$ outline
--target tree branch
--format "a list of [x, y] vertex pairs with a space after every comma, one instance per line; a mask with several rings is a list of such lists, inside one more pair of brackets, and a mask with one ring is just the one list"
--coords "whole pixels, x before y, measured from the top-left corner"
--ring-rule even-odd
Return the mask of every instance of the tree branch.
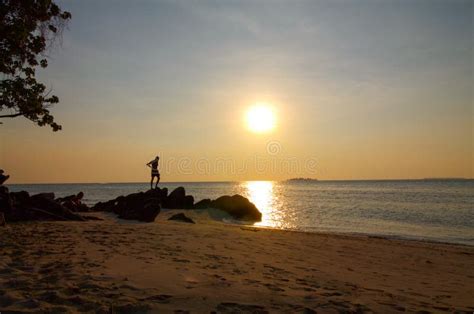
[[4, 115], [0, 115], [0, 118], [12, 118], [17, 117], [23, 115], [23, 113], [15, 113], [17, 114]]

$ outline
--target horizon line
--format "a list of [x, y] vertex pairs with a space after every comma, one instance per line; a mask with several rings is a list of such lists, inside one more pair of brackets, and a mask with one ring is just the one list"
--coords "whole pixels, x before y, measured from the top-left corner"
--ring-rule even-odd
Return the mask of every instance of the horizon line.
[[[353, 181], [458, 181], [467, 181], [474, 180], [474, 178], [458, 177], [431, 177], [427, 178], [402, 178], [368, 179], [323, 179], [301, 178], [306, 179], [315, 180], [312, 182], [331, 182], [338, 181], [342, 182]], [[109, 184], [149, 184], [149, 181], [137, 181], [121, 182], [117, 181], [115, 182], [46, 182], [24, 183], [26, 182], [18, 183], [12, 183], [8, 184], [4, 183], [5, 186], [12, 185], [44, 185], [67, 184], [98, 184], [102, 185]], [[159, 182], [164, 184], [185, 183], [226, 183], [249, 182], [284, 182], [296, 178], [289, 178], [291, 179], [277, 180], [228, 180], [206, 181], [165, 181]]]

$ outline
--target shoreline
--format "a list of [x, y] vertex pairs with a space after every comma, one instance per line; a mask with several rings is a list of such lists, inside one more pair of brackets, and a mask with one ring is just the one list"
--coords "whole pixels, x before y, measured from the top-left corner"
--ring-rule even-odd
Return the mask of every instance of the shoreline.
[[[473, 311], [474, 307], [471, 297], [474, 293], [474, 248], [469, 246], [324, 233], [314, 233], [225, 224], [208, 220], [201, 215], [188, 211], [173, 210], [163, 212], [151, 224], [119, 223], [103, 214], [104, 221], [70, 222], [44, 222], [16, 223], [0, 229], [1, 242], [0, 277], [0, 311], [90, 311], [106, 313], [112, 309], [117, 312], [183, 312], [256, 313], [279, 312], [298, 313], [362, 312], [428, 311], [432, 312]], [[194, 220], [196, 224], [167, 221], [168, 217], [177, 212], [183, 212]]]
[[[264, 226], [242, 225], [255, 228], [259, 228], [271, 230], [276, 231], [284, 231], [300, 233], [317, 234], [333, 236], [363, 237], [388, 240], [393, 241], [419, 242], [429, 244], [439, 244], [459, 246], [463, 247], [474, 248], [474, 244], [469, 244], [454, 242], [450, 242], [439, 240], [427, 239], [415, 238], [407, 236], [391, 235], [383, 235], [366, 233], [358, 232], [348, 232], [326, 231], [310, 231], [291, 229], [281, 229], [272, 227]], [[237, 223], [236, 226], [240, 226]]]
[[[232, 222], [227, 222], [211, 218], [209, 218], [210, 221], [226, 225], [237, 226], [243, 226], [251, 228], [266, 229], [276, 231], [281, 231], [302, 233], [315, 234], [322, 234], [333, 235], [361, 237], [378, 238], [389, 240], [409, 241], [420, 242], [430, 244], [430, 243], [439, 244], [453, 245], [464, 246], [474, 248], [474, 243], [470, 244], [431, 239], [425, 238], [426, 239], [400, 235], [386, 235], [373, 233], [355, 232], [322, 231], [310, 231], [287, 228], [280, 228], [268, 226], [261, 226], [253, 224], [248, 224], [244, 221], [240, 221], [232, 220]], [[206, 213], [207, 209], [194, 209], [191, 210], [199, 214]], [[168, 213], [166, 212], [177, 211], [174, 209], [168, 209], [164, 208], [161, 213]], [[190, 211], [188, 210], [184, 210], [185, 213]]]

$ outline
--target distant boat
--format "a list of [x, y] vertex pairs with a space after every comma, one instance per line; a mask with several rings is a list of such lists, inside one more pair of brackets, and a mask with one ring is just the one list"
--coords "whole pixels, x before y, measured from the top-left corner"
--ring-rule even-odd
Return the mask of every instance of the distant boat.
[[284, 181], [287, 182], [306, 182], [304, 183], [311, 182], [317, 182], [318, 180], [319, 179], [311, 178], [291, 178]]

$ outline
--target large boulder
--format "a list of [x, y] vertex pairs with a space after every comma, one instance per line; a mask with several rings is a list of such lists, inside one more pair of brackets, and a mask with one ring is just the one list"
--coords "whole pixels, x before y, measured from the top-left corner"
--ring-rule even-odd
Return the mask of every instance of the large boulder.
[[215, 200], [210, 202], [210, 207], [214, 208], [219, 209], [227, 213], [231, 216], [236, 219], [248, 221], [261, 221], [262, 216], [254, 204], [250, 202], [247, 198], [237, 194], [232, 196], [222, 196]]
[[144, 222], [153, 222], [159, 213], [161, 209], [160, 204], [161, 200], [158, 198], [147, 198], [143, 197], [143, 193], [139, 193], [127, 196], [118, 203], [117, 207], [118, 211], [115, 211], [119, 218], [124, 219], [132, 220], [136, 220]]
[[159, 213], [161, 209], [160, 207], [161, 199], [153, 195], [148, 194], [141, 192], [135, 193], [117, 199], [117, 203], [113, 210], [121, 219], [136, 220], [144, 222], [150, 222], [154, 221], [156, 217]]
[[194, 204], [194, 200], [193, 196], [189, 195], [186, 195], [186, 193], [184, 187], [178, 187], [170, 193], [168, 197], [163, 200], [162, 205], [164, 208], [171, 209], [192, 209]]
[[168, 192], [166, 188], [162, 189], [157, 188], [143, 192], [133, 193], [126, 196], [120, 196], [112, 200], [95, 204], [91, 209], [93, 211], [103, 211], [116, 213], [120, 219], [135, 220], [146, 222], [153, 222], [161, 210], [161, 204], [167, 196]]
[[182, 208], [187, 209], [192, 209], [194, 206], [194, 197], [191, 195], [186, 195], [185, 198], [184, 203], [184, 207]]

